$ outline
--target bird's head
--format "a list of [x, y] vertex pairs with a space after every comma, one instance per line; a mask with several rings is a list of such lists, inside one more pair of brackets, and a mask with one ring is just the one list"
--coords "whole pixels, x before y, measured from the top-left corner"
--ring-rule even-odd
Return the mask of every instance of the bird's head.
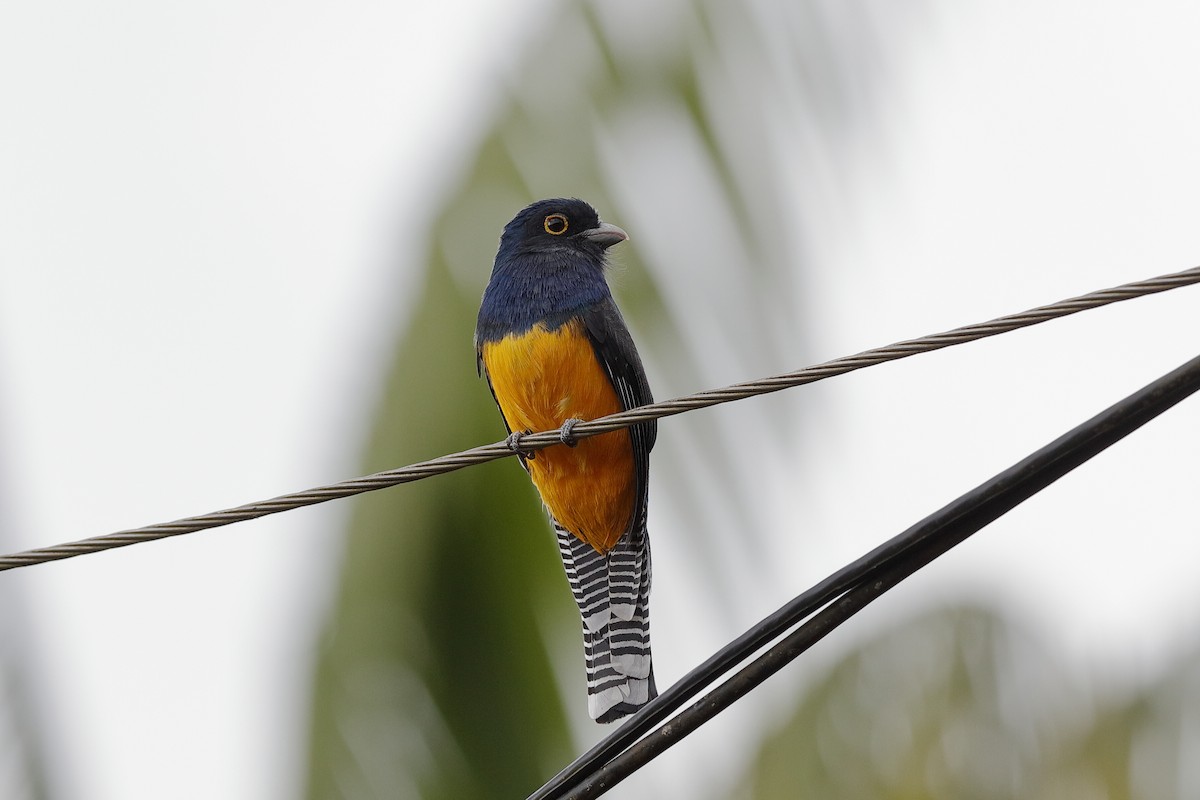
[[607, 248], [629, 238], [620, 227], [600, 221], [596, 211], [587, 203], [578, 199], [557, 198], [538, 201], [524, 208], [505, 227], [501, 237], [498, 259], [526, 254], [574, 251], [600, 259]]

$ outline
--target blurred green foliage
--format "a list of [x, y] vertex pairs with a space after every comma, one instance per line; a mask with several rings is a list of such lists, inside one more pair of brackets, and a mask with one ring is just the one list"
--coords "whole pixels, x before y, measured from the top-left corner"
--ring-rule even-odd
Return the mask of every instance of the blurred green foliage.
[[[39, 704], [40, 690], [33, 679], [35, 667], [30, 658], [32, 613], [26, 598], [10, 583], [0, 583], [0, 672], [0, 798], [7, 800], [43, 800], [51, 796], [42, 748], [45, 743]], [[15, 551], [10, 534], [15, 529], [5, 518], [8, 504], [4, 485], [0, 484], [0, 552]]]
[[[1046, 691], [1061, 686], [1050, 659], [1028, 640], [1019, 640], [1002, 621], [978, 609], [946, 609], [888, 631], [839, 662], [805, 694], [791, 718], [765, 742], [748, 779], [746, 798], [814, 797], [833, 798], [865, 797], [888, 798], [926, 797], [1021, 798], [1040, 770], [1040, 746], [1058, 737], [1057, 720], [1041, 714]], [[1021, 685], [1012, 685], [1017, 674], [1026, 679]]]
[[46, 739], [41, 735], [41, 727], [29, 672], [27, 647], [29, 640], [28, 633], [22, 629], [26, 621], [24, 603], [14, 601], [14, 594], [0, 589], [0, 603], [6, 612], [0, 620], [0, 796], [8, 800], [43, 800], [51, 796], [42, 749]]
[[1194, 656], [1128, 700], [1110, 705], [1071, 678], [1056, 653], [983, 608], [943, 608], [892, 627], [835, 664], [803, 694], [789, 718], [765, 739], [736, 796], [742, 800], [762, 800], [797, 797], [906, 799], [911, 798], [1024, 798], [1032, 800], [1059, 798], [1181, 798], [1195, 796], [1200, 770], [1194, 767], [1194, 722], [1200, 718], [1200, 665]]
[[[523, 472], [507, 461], [367, 497], [357, 505], [347, 545], [340, 596], [323, 638], [315, 697], [309, 795], [313, 797], [383, 797], [470, 798], [520, 794], [572, 749], [541, 625], [565, 621], [542, 610], [556, 599], [568, 600], [552, 538]], [[398, 355], [366, 464], [373, 471], [499, 438], [501, 433], [486, 387], [475, 377], [470, 339], [476, 304], [452, 283], [445, 262], [435, 255], [418, 308]], [[456, 358], [445, 351], [448, 341], [462, 343]]]

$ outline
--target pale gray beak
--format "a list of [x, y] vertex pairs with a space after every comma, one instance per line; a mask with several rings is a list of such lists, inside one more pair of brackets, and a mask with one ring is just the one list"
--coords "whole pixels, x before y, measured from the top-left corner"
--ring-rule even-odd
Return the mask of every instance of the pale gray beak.
[[614, 225], [607, 223], [601, 222], [597, 227], [583, 231], [580, 235], [606, 248], [628, 239], [629, 238], [625, 231]]

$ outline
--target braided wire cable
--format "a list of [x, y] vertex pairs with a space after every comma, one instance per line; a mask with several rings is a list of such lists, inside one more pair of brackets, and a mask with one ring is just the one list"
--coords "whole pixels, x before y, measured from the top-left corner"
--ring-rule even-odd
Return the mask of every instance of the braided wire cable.
[[[1094, 292], [995, 319], [863, 351], [795, 371], [705, 391], [644, 406], [575, 425], [570, 432], [577, 440], [624, 428], [642, 422], [804, 385], [864, 368], [1016, 330], [1113, 303], [1200, 283], [1200, 266]], [[513, 449], [501, 441], [391, 470], [205, 514], [0, 556], [0, 571], [39, 564], [205, 530], [419, 480], [513, 455]], [[521, 451], [530, 452], [561, 443], [561, 430], [528, 434], [520, 438]]]

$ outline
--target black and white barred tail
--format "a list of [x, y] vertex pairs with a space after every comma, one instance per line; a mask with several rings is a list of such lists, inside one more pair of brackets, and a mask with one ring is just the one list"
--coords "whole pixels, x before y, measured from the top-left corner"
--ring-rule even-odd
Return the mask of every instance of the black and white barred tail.
[[653, 674], [649, 637], [648, 603], [651, 581], [650, 555], [644, 508], [639, 521], [607, 554], [602, 554], [553, 521], [567, 577], [582, 617], [589, 715], [600, 723], [612, 722], [631, 714], [657, 695]]

